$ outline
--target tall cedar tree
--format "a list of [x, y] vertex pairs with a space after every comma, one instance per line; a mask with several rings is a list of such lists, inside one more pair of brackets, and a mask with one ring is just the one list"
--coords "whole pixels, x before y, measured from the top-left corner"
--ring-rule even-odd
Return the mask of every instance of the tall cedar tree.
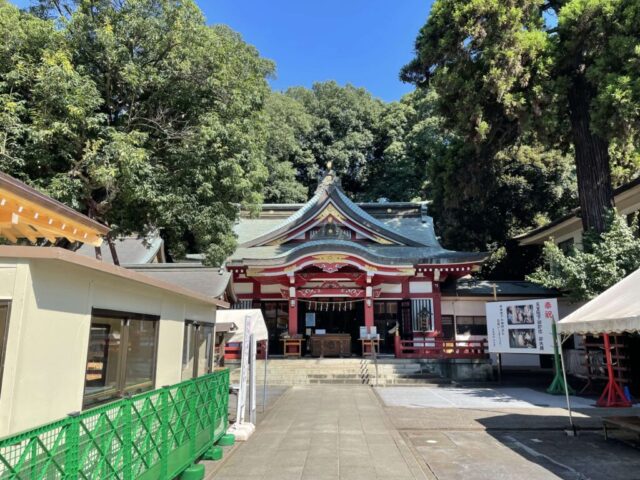
[[628, 107], [637, 103], [640, 93], [637, 82], [640, 52], [636, 42], [640, 32], [640, 8], [638, 2], [627, 0], [436, 0], [426, 23], [416, 39], [416, 58], [402, 69], [401, 78], [419, 86], [434, 88], [440, 97], [439, 110], [446, 120], [445, 126], [474, 146], [479, 157], [490, 161], [504, 147], [515, 144], [525, 132], [534, 132], [549, 145], [573, 146], [583, 227], [600, 232], [605, 229], [607, 209], [613, 205], [609, 148], [611, 144], [636, 143], [639, 111]]

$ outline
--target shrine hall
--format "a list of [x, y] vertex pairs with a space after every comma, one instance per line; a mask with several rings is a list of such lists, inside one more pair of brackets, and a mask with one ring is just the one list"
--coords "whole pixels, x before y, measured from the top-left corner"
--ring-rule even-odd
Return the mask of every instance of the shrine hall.
[[[375, 339], [378, 352], [400, 356], [428, 356], [430, 349], [435, 349], [451, 328], [448, 316], [443, 320], [441, 284], [468, 276], [479, 268], [487, 254], [447, 250], [440, 245], [425, 203], [406, 202], [354, 203], [342, 190], [339, 179], [332, 170], [324, 176], [311, 200], [304, 204], [264, 204], [258, 218], [243, 214], [235, 229], [240, 244], [225, 266], [232, 275], [238, 308], [261, 308], [269, 331], [269, 355], [286, 354], [296, 339], [302, 355], [327, 356], [359, 355], [368, 352], [362, 341]], [[463, 356], [467, 350], [456, 350], [447, 351]]]

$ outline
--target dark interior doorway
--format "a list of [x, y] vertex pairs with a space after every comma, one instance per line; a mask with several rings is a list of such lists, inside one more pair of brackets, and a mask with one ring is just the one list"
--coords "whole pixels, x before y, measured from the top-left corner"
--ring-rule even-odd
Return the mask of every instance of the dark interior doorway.
[[352, 352], [359, 353], [359, 344], [360, 326], [364, 326], [364, 306], [362, 301], [353, 301], [347, 302], [340, 298], [323, 298], [316, 301], [298, 301], [298, 332], [303, 334], [308, 343], [309, 336], [315, 334], [318, 329], [325, 330], [325, 333], [344, 333], [351, 335]]
[[387, 354], [393, 354], [395, 350], [394, 338], [396, 325], [399, 330], [399, 333], [402, 337], [401, 306], [401, 301], [374, 301], [374, 323], [376, 330], [380, 337], [380, 353]]
[[286, 301], [269, 301], [261, 303], [261, 308], [268, 332], [269, 341], [268, 344], [268, 355], [283, 355], [283, 345], [281, 339], [281, 335], [288, 331], [288, 320], [289, 316], [288, 309], [288, 305]]

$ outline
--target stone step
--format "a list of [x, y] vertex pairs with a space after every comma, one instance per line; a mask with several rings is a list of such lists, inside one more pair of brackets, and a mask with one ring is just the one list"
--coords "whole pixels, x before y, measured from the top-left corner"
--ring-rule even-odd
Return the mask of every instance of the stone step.
[[[332, 374], [320, 375], [298, 375], [294, 374], [282, 375], [267, 375], [267, 384], [278, 385], [319, 384], [363, 384], [394, 385], [404, 384], [411, 385], [433, 385], [450, 384], [449, 380], [444, 379], [430, 375], [378, 375], [377, 380], [375, 374], [371, 373], [366, 373], [359, 375]], [[257, 384], [262, 384], [265, 378], [260, 376], [256, 378]], [[239, 382], [239, 377], [231, 377], [231, 383], [235, 383]]]
[[[376, 363], [370, 359], [356, 358], [344, 359], [328, 358], [324, 359], [308, 358], [300, 359], [273, 359], [267, 362], [267, 383], [273, 385], [347, 384], [386, 385], [431, 385], [435, 386], [451, 382], [433, 373], [433, 363], [427, 361], [387, 358], [381, 359]], [[239, 364], [230, 364], [231, 374], [230, 383], [238, 383], [240, 375]], [[264, 361], [258, 361], [256, 366], [257, 373], [256, 380], [260, 385], [264, 380]]]
[[[427, 386], [436, 387], [442, 385], [449, 385], [451, 382], [441, 382], [400, 379], [390, 380], [382, 380], [380, 379], [376, 382], [375, 378], [370, 378], [368, 379], [345, 379], [341, 380], [327, 379], [317, 379], [313, 380], [307, 379], [294, 379], [278, 381], [268, 381], [268, 385], [281, 386], [303, 385], [324, 384], [334, 384], [338, 385], [345, 384], [353, 384], [388, 386], [394, 385], [415, 386]], [[257, 388], [262, 388], [263, 384], [262, 382], [257, 382]]]

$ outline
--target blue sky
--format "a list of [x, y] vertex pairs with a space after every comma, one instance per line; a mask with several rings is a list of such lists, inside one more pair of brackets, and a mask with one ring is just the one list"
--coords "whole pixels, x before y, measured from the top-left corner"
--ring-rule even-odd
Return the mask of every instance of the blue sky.
[[[316, 81], [335, 80], [341, 84], [349, 83], [369, 90], [373, 95], [388, 101], [398, 99], [404, 94], [412, 90], [412, 86], [403, 84], [398, 78], [399, 69], [412, 58], [413, 43], [419, 29], [426, 20], [432, 0], [325, 0], [312, 2], [308, 0], [197, 0], [210, 24], [223, 23], [241, 33], [246, 41], [256, 46], [262, 55], [275, 61], [277, 68], [277, 78], [271, 81], [273, 88], [280, 89], [298, 85], [309, 87]], [[30, 0], [13, 0], [20, 7], [29, 6]]]

